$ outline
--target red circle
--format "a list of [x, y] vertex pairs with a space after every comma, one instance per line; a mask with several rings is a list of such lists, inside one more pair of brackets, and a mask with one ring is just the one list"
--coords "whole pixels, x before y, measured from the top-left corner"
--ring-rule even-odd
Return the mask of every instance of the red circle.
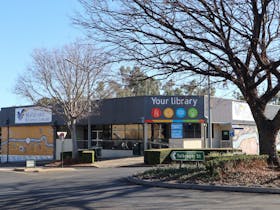
[[152, 108], [151, 113], [152, 117], [155, 118], [159, 118], [162, 114], [161, 110], [159, 109], [161, 108]]

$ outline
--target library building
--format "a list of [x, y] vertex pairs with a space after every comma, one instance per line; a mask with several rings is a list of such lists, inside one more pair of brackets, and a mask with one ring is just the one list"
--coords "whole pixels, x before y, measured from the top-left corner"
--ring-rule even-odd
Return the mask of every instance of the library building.
[[[249, 154], [258, 154], [258, 132], [248, 104], [243, 101], [211, 97], [209, 102], [207, 96], [137, 96], [131, 97], [105, 99], [97, 103], [97, 108], [77, 123], [77, 141], [79, 149], [96, 149], [100, 158], [108, 158], [127, 157], [137, 155], [143, 155], [144, 150], [156, 148], [186, 148], [190, 149], [207, 148], [231, 148], [242, 149], [242, 152]], [[17, 162], [29, 160], [59, 160], [61, 151], [72, 151], [71, 133], [67, 128], [66, 123], [61, 116], [49, 109], [36, 106], [21, 106], [19, 107], [9, 107], [1, 108], [0, 117], [1, 162]], [[280, 107], [275, 105], [268, 105], [266, 115], [272, 118]], [[68, 132], [63, 143], [56, 132]], [[280, 141], [278, 140], [277, 148], [280, 149]]]

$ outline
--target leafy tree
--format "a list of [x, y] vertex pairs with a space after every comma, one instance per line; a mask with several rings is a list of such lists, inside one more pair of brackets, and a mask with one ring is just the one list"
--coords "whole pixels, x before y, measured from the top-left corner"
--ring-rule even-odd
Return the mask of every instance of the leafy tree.
[[57, 113], [62, 115], [67, 123], [72, 137], [73, 149], [72, 154], [75, 159], [77, 156], [77, 141], [76, 124], [78, 120], [87, 115], [90, 107], [95, 106], [90, 102], [94, 99], [99, 99], [101, 96], [97, 93], [101, 85], [105, 80], [105, 65], [106, 57], [104, 57], [99, 53], [90, 45], [81, 45], [77, 42], [65, 46], [60, 49], [49, 50], [43, 49], [34, 50], [32, 57], [32, 64], [18, 79], [18, 81], [15, 86], [15, 92], [20, 95], [32, 101], [43, 106], [51, 106], [52, 110]]
[[[206, 85], [201, 84], [203, 83], [198, 82], [198, 80], [194, 79], [187, 83], [182, 85], [176, 85], [175, 81], [173, 79], [169, 79], [162, 87], [163, 95], [200, 95], [200, 96], [209, 94], [208, 93], [208, 86]], [[212, 96], [214, 96], [216, 90], [214, 86], [212, 85], [210, 88], [211, 97]]]
[[41, 98], [34, 103], [39, 106], [43, 106], [52, 107], [56, 105], [57, 101], [58, 100], [54, 98], [50, 98], [45, 97]]
[[238, 91], [234, 91], [233, 94], [233, 98], [237, 99], [238, 100], [244, 100], [244, 98], [242, 94]]
[[92, 38], [108, 47], [115, 60], [121, 60], [137, 62], [139, 66], [145, 66], [151, 68], [159, 74], [171, 74], [181, 72], [189, 72], [190, 74], [209, 75], [213, 78], [226, 80], [237, 87], [250, 107], [259, 132], [259, 138], [260, 154], [268, 154], [270, 163], [280, 166], [280, 161], [276, 149], [276, 139], [280, 126], [280, 111], [270, 120], [265, 114], [265, 109], [268, 103], [276, 96], [280, 89], [279, 54], [280, 25], [279, 0], [214, 0], [210, 1], [200, 0], [191, 0], [187, 1], [171, 0], [162, 1], [154, 0], [146, 1], [138, 0], [100, 1], [80, 0], [81, 4], [86, 10], [73, 21], [89, 31]]
[[[182, 85], [181, 88], [183, 92], [183, 94], [188, 95], [207, 95], [208, 93], [208, 87], [207, 83], [205, 86], [202, 82], [201, 85], [197, 80], [193, 79], [187, 84]], [[212, 85], [211, 84], [210, 91], [211, 96], [214, 96], [216, 91], [215, 87]]]
[[153, 78], [149, 77], [138, 67], [133, 67], [132, 69], [129, 67], [124, 67], [122, 66], [119, 71], [120, 73], [121, 78], [121, 82], [112, 81], [111, 85], [112, 87], [115, 91], [117, 97], [137, 96], [150, 95], [157, 95], [161, 92], [159, 92], [160, 88], [160, 82], [156, 80]]
[[164, 95], [182, 95], [182, 91], [181, 88], [175, 86], [175, 82], [171, 79], [169, 80], [164, 84], [162, 88], [163, 94]]

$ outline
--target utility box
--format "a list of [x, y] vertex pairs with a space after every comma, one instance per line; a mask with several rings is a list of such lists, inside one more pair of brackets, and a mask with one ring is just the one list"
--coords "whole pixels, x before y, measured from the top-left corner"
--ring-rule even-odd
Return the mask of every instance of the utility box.
[[36, 166], [36, 161], [34, 160], [26, 160], [26, 168], [35, 168]]

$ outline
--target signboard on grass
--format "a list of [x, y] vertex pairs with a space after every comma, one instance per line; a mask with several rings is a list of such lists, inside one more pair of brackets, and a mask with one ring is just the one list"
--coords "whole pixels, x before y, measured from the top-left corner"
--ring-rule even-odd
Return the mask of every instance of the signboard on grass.
[[203, 151], [172, 151], [171, 155], [170, 156], [172, 160], [177, 161], [204, 161], [205, 159], [205, 155]]

